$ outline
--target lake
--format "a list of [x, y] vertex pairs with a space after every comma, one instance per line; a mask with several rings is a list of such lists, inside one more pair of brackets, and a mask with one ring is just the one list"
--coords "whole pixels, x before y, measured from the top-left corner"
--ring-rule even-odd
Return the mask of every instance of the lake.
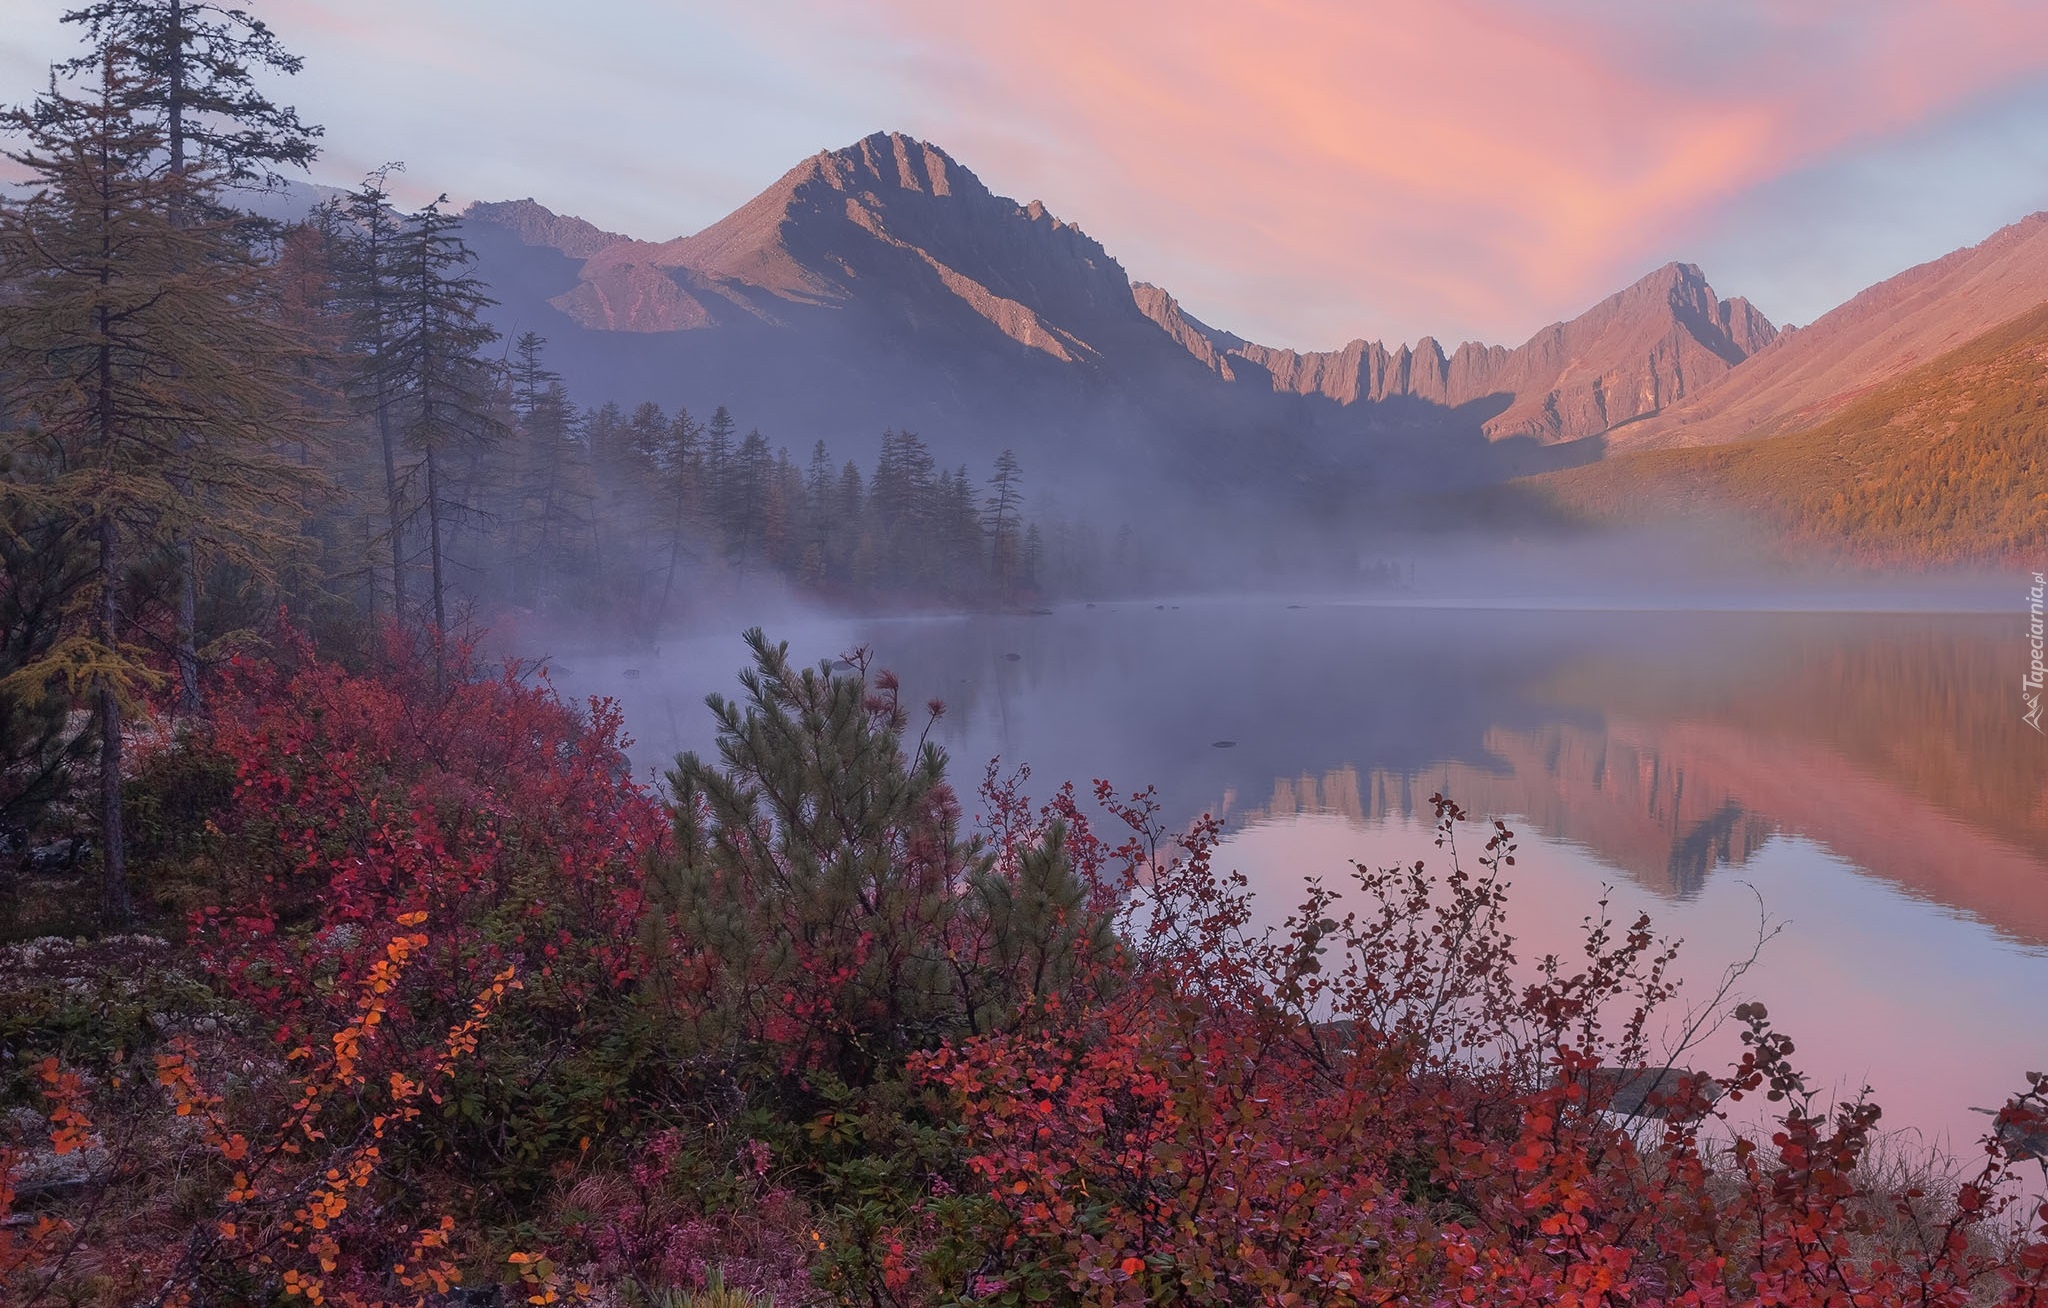
[[[1031, 793], [1105, 777], [1124, 791], [1155, 785], [1170, 820], [1215, 813], [1227, 822], [1218, 866], [1244, 871], [1275, 921], [1311, 874], [1339, 884], [1351, 865], [1435, 860], [1429, 795], [1443, 790], [1478, 818], [1500, 815], [1520, 833], [1511, 922], [1524, 958], [1573, 948], [1581, 920], [1609, 886], [1617, 915], [1648, 910], [1661, 933], [1684, 938], [1680, 969], [1697, 1001], [1756, 943], [1761, 917], [1779, 928], [1739, 993], [1766, 1002], [1816, 1086], [1842, 1094], [1870, 1085], [1904, 1139], [1968, 1150], [1987, 1121], [1970, 1107], [1994, 1107], [2048, 1061], [2048, 745], [2021, 720], [2019, 685], [2028, 652], [2020, 614], [1462, 608], [1279, 599], [1072, 605], [1044, 615], [835, 620], [792, 617], [769, 628], [806, 662], [865, 646], [902, 678], [906, 702], [946, 701], [938, 731], [967, 804], [989, 758], [1032, 768]], [[614, 694], [621, 702], [643, 776], [685, 749], [711, 749], [707, 691], [731, 692], [745, 653], [736, 634], [682, 639], [630, 656], [563, 653], [554, 677], [565, 694]], [[1725, 1028], [1691, 1061], [1711, 1071], [1740, 1048]]]

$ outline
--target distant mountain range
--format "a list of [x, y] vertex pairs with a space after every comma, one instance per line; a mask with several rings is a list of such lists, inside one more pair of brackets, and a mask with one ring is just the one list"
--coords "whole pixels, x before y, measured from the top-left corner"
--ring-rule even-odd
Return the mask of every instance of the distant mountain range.
[[1239, 485], [1242, 473], [1264, 471], [1274, 480], [1408, 486], [1489, 481], [1588, 457], [1555, 448], [1681, 400], [1771, 343], [1777, 329], [1745, 301], [1720, 299], [1695, 267], [1673, 264], [1520, 346], [1354, 343], [1324, 354], [1268, 348], [1194, 319], [1163, 289], [1132, 281], [1102, 245], [1043, 205], [1000, 198], [937, 146], [886, 133], [808, 159], [733, 214], [695, 235], [661, 243], [633, 240], [526, 200], [471, 206], [466, 229], [507, 330], [540, 330], [580, 398], [708, 406], [721, 402], [787, 441], [874, 439], [884, 426], [911, 426], [947, 446], [982, 453], [1013, 443], [1041, 466], [1074, 457], [1154, 474], [1162, 460], [1194, 481]]
[[1807, 426], [1937, 355], [2048, 300], [2048, 214], [2027, 219], [1987, 240], [1874, 287], [1802, 330], [1780, 330], [1743, 298], [1721, 298], [1695, 265], [1672, 263], [1520, 345], [1352, 342], [1332, 352], [1299, 352], [1262, 345], [1195, 319], [1163, 288], [1134, 282], [1098, 242], [1045, 207], [997, 196], [940, 148], [894, 133], [810, 157], [748, 203], [698, 234], [664, 242], [637, 241], [527, 200], [471, 205], [464, 222], [505, 331], [539, 330], [579, 400], [730, 408], [797, 449], [817, 438], [856, 452], [888, 427], [917, 429], [954, 457], [984, 458], [1007, 444], [1046, 482], [1138, 485], [1154, 482], [1162, 468], [1218, 497], [1308, 489], [1330, 497], [1480, 484], [1592, 462], [1617, 449], [1720, 442]]

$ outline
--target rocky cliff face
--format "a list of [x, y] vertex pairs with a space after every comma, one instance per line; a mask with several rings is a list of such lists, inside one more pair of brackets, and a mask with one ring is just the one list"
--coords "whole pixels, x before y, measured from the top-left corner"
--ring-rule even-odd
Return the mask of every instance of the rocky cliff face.
[[[1488, 438], [1523, 437], [1550, 444], [1590, 435], [1673, 404], [1770, 342], [1776, 330], [1743, 300], [1720, 300], [1694, 266], [1669, 265], [1568, 323], [1554, 324], [1517, 349], [1466, 342], [1447, 354], [1433, 338], [1394, 348], [1359, 339], [1336, 351], [1306, 353], [1263, 346], [1194, 319], [1163, 288], [1133, 283], [1101, 244], [1036, 201], [1024, 205], [990, 192], [975, 175], [937, 147], [899, 134], [879, 134], [806, 160], [735, 212], [697, 234], [661, 243], [628, 240], [524, 201], [472, 207], [467, 217], [582, 262], [571, 285], [548, 296], [549, 306], [590, 331], [655, 335], [835, 324], [870, 342], [955, 360], [966, 352], [1020, 348], [1028, 359], [1065, 366], [1094, 386], [1156, 387], [1163, 377], [1185, 390], [1223, 385], [1230, 398], [1214, 400], [1258, 423], [1280, 420], [1269, 396], [1301, 397], [1356, 411], [1353, 426], [1371, 426], [1367, 410], [1390, 400], [1421, 401]], [[1132, 391], [1127, 403], [1156, 403], [1156, 393]]]
[[[1066, 364], [1100, 359], [1104, 347], [1094, 338], [1129, 339], [1138, 318], [1125, 272], [1100, 244], [1035, 201], [1026, 206], [993, 194], [970, 172], [936, 147], [898, 134], [880, 134], [806, 160], [733, 214], [695, 235], [663, 243], [616, 241], [590, 251], [576, 287], [550, 301], [578, 324], [597, 330], [654, 333], [714, 328], [744, 318], [785, 325], [803, 310], [834, 307], [894, 318], [893, 327], [911, 336], [942, 329], [964, 311], [1017, 344]], [[471, 216], [499, 222], [497, 214], [480, 207]]]
[[1101, 244], [1044, 206], [1000, 197], [939, 147], [898, 134], [879, 134], [805, 160], [732, 214], [696, 234], [660, 243], [629, 239], [526, 200], [473, 206], [465, 215], [507, 328], [541, 330], [580, 399], [731, 405], [797, 439], [908, 424], [948, 433], [969, 455], [1050, 441], [1038, 463], [1120, 447], [1130, 458], [1197, 468], [1218, 487], [1247, 472], [1322, 488], [1346, 470], [1380, 489], [1490, 480], [1572, 463], [1614, 446], [1732, 439], [1811, 421], [1858, 392], [2048, 299], [2048, 214], [1867, 291], [1804, 331], [1782, 333], [1743, 298], [1721, 298], [1695, 265], [1673, 263], [1519, 345], [1353, 342], [1333, 351], [1270, 348], [1198, 320], [1160, 287], [1134, 283]]
[[1200, 327], [1163, 290], [1142, 288], [1139, 308], [1203, 364], [1229, 378], [1255, 374], [1279, 392], [1322, 396], [1345, 406], [1405, 397], [1453, 408], [1475, 403], [1498, 410], [1484, 419], [1483, 430], [1492, 439], [1522, 436], [1549, 443], [1589, 436], [1663, 409], [1722, 376], [1777, 337], [1777, 329], [1744, 299], [1720, 300], [1697, 267], [1674, 262], [1567, 322], [1552, 324], [1515, 349], [1466, 341], [1448, 355], [1433, 337], [1390, 350], [1378, 341], [1354, 340], [1338, 351], [1301, 353], [1258, 345]]
[[1974, 339], [2048, 301], [2048, 213], [2039, 213], [2006, 227], [1980, 243], [1909, 270], [1868, 289], [1798, 331], [1785, 333], [1748, 363], [1651, 418], [1614, 433], [1615, 445], [1637, 447], [1709, 444], [1788, 431], [1816, 424], [1877, 386]]
[[[2048, 213], [1871, 288], [1799, 332], [1781, 332], [1743, 298], [1721, 299], [1695, 265], [1673, 263], [1519, 345], [1351, 342], [1336, 350], [1304, 352], [1265, 346], [1199, 321], [1159, 286], [1134, 284], [1101, 244], [1045, 208], [1000, 197], [937, 146], [891, 133], [808, 158], [734, 213], [695, 235], [660, 243], [633, 240], [526, 200], [472, 206], [464, 217], [498, 239], [483, 269], [521, 325], [592, 333], [575, 346], [621, 400], [664, 392], [659, 367], [677, 382], [700, 376], [728, 379], [727, 399], [746, 405], [759, 350], [784, 351], [770, 390], [870, 377], [876, 401], [949, 413], [1003, 405], [1009, 393], [1071, 389], [1094, 405], [1164, 413], [1170, 426], [1188, 413], [1340, 449], [1389, 424], [1380, 415], [1398, 401], [1402, 424], [1449, 431], [1466, 459], [1489, 443], [1554, 445], [1602, 435], [1608, 448], [1722, 442], [1815, 423], [1868, 389], [2048, 300]], [[656, 338], [643, 346], [602, 343], [620, 335]]]
[[551, 248], [576, 258], [587, 259], [612, 246], [631, 242], [631, 238], [603, 230], [580, 218], [556, 214], [531, 198], [521, 200], [472, 204], [464, 214], [466, 220], [487, 223], [506, 229], [526, 245]]

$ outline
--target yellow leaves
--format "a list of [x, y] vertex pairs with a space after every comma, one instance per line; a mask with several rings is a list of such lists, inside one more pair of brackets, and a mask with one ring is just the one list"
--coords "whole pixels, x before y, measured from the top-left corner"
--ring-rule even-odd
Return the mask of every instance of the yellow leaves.
[[472, 1004], [472, 1016], [449, 1030], [445, 1044], [444, 1053], [435, 1068], [437, 1075], [445, 1077], [451, 1074], [456, 1060], [475, 1052], [479, 1036], [489, 1017], [508, 991], [524, 988], [516, 975], [516, 966], [507, 966], [493, 977], [491, 984], [484, 989]]
[[423, 911], [417, 911], [399, 915], [396, 920], [398, 925], [409, 928], [421, 925], [427, 920], [427, 914]]
[[112, 690], [124, 711], [140, 703], [145, 692], [161, 689], [167, 680], [147, 664], [148, 651], [138, 646], [109, 645], [82, 634], [62, 639], [40, 658], [23, 665], [0, 682], [0, 695], [33, 703], [48, 697], [53, 686], [61, 685], [65, 694], [75, 698], [88, 691], [104, 687]]
[[428, 1251], [448, 1248], [456, 1224], [451, 1216], [443, 1215], [437, 1225], [423, 1228], [417, 1234], [405, 1261], [394, 1265], [393, 1273], [405, 1288], [443, 1294], [460, 1281], [460, 1273], [445, 1255], [427, 1262]]

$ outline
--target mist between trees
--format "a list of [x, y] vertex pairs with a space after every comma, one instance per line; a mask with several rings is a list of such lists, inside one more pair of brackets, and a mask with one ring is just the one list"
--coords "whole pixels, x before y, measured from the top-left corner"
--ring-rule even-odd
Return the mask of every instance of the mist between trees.
[[314, 157], [319, 130], [263, 95], [254, 79], [300, 67], [264, 24], [241, 12], [168, 0], [110, 0], [72, 14], [89, 50], [52, 70], [47, 90], [1, 117], [10, 157], [30, 178], [0, 209], [0, 608], [0, 825], [31, 828], [88, 753], [98, 780], [98, 857], [108, 918], [128, 915], [119, 778], [136, 708], [169, 687], [177, 715], [198, 714], [205, 671], [271, 634], [281, 610], [330, 634], [391, 621], [417, 634], [438, 669], [444, 634], [476, 613], [528, 610], [643, 640], [709, 593], [725, 597], [768, 583], [843, 602], [1014, 606], [1089, 587], [1134, 561], [1130, 537], [1029, 505], [1025, 470], [1007, 450], [985, 475], [946, 469], [917, 434], [890, 431], [868, 474], [815, 443], [805, 467], [721, 406], [704, 418], [651, 406], [576, 408], [534, 332], [505, 343], [481, 316], [493, 304], [445, 201], [403, 213], [390, 200], [391, 164], [295, 225], [254, 219], [236, 205]]

